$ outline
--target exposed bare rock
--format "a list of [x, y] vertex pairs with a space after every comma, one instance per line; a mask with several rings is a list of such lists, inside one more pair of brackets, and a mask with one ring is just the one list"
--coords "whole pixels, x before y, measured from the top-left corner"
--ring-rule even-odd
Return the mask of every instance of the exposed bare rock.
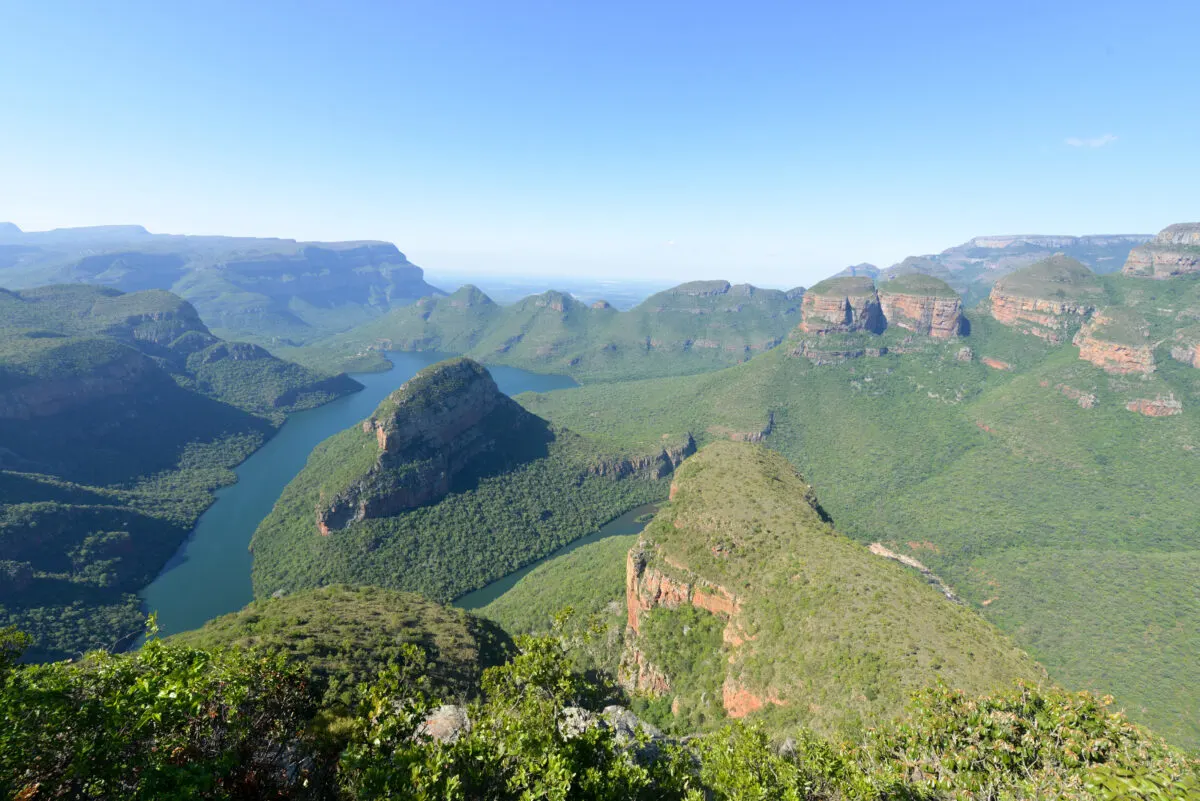
[[1060, 254], [1003, 277], [995, 283], [990, 294], [990, 313], [998, 322], [1058, 344], [1065, 341], [1071, 329], [1081, 324], [1095, 309], [1104, 294], [1094, 274], [1079, 262]]
[[1182, 402], [1176, 399], [1172, 393], [1168, 393], [1166, 396], [1160, 395], [1153, 399], [1137, 399], [1126, 403], [1126, 409], [1136, 412], [1149, 417], [1161, 417], [1181, 414], [1183, 409]]
[[924, 335], [940, 338], [956, 337], [963, 332], [964, 322], [961, 299], [949, 285], [937, 278], [914, 273], [901, 276], [880, 286], [879, 301], [888, 326], [897, 326]]
[[1083, 325], [1073, 339], [1073, 343], [1080, 349], [1080, 358], [1102, 368], [1110, 374], [1149, 374], [1157, 368], [1154, 353], [1155, 343], [1149, 340], [1148, 326], [1125, 310], [1119, 309], [1097, 311], [1090, 321]]
[[1200, 272], [1200, 223], [1182, 223], [1169, 226], [1158, 234], [1152, 241], [1133, 249], [1130, 253], [1123, 270], [1124, 275], [1149, 277], [1160, 279], [1181, 275]]
[[869, 277], [844, 277], [826, 279], [808, 290], [804, 295], [801, 306], [802, 321], [799, 330], [809, 333], [864, 331], [879, 333], [887, 326], [874, 284]]

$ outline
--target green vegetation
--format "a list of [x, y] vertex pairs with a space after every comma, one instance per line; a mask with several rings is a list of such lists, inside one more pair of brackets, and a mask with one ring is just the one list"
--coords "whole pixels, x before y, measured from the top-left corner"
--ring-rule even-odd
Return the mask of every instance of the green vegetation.
[[245, 340], [273, 348], [302, 344], [361, 324], [418, 298], [439, 293], [393, 244], [381, 242], [306, 243], [280, 239], [155, 235], [136, 225], [30, 233], [5, 231], [5, 241], [19, 246], [21, 258], [7, 264], [0, 246], [0, 285], [17, 289], [50, 284], [99, 284], [142, 295], [141, 290], [169, 290], [193, 304], [216, 333], [225, 338]]
[[[501, 393], [483, 366], [461, 357], [426, 368], [380, 403], [371, 418], [320, 443], [253, 536], [255, 595], [259, 596], [333, 583], [361, 583], [417, 591], [437, 601], [449, 601], [539, 559], [636, 506], [665, 497], [672, 461], [663, 441], [643, 450], [606, 449], [568, 430], [555, 429]], [[678, 438], [675, 462], [683, 456], [690, 440]]]
[[289, 663], [303, 662], [325, 684], [325, 704], [351, 702], [353, 688], [382, 674], [389, 664], [402, 661], [409, 646], [416, 645], [426, 656], [428, 686], [443, 699], [461, 701], [476, 693], [483, 669], [503, 663], [512, 646], [509, 636], [497, 625], [462, 611], [441, 606], [416, 595], [367, 586], [349, 587], [336, 586], [301, 592], [290, 596], [255, 601], [239, 612], [216, 618], [199, 629], [170, 637], [172, 644], [207, 650], [232, 648], [285, 654]]
[[[521, 399], [533, 413], [606, 443], [647, 446], [664, 436], [693, 431], [700, 444], [773, 425], [765, 443], [785, 456], [805, 475], [839, 530], [864, 543], [878, 541], [929, 566], [971, 604], [1041, 662], [1058, 682], [1112, 694], [1133, 715], [1182, 745], [1200, 744], [1200, 724], [1186, 712], [1200, 704], [1200, 664], [1195, 661], [1200, 604], [1194, 591], [1198, 548], [1192, 522], [1200, 518], [1200, 498], [1178, 489], [1200, 482], [1200, 372], [1169, 358], [1171, 320], [1187, 320], [1200, 282], [1184, 278], [1169, 282], [1104, 275], [1102, 299], [1137, 310], [1150, 324], [1160, 366], [1150, 377], [1110, 375], [1079, 359], [1072, 345], [1054, 346], [996, 323], [979, 312], [971, 315], [972, 335], [964, 341], [911, 343], [906, 352], [818, 367], [790, 355], [791, 341], [738, 367], [703, 375], [593, 386]], [[1149, 420], [1124, 409], [1129, 399], [1171, 393], [1183, 402], [1183, 415]], [[991, 370], [978, 361], [986, 356], [1008, 362], [1012, 371]], [[1095, 394], [1094, 408], [1081, 408], [1072, 391]], [[964, 343], [975, 351], [972, 362], [955, 358]]]
[[940, 278], [919, 273], [905, 273], [897, 276], [888, 281], [879, 283], [878, 289], [882, 291], [930, 297], [957, 297], [958, 293], [947, 283]]
[[[637, 552], [646, 572], [702, 589], [715, 598], [732, 598], [733, 613], [721, 612], [719, 628], [702, 628], [687, 614], [650, 615], [646, 628], [632, 641], [640, 651], [665, 655], [683, 671], [681, 700], [712, 694], [723, 684], [743, 688], [761, 699], [779, 699], [771, 717], [798, 722], [825, 733], [849, 733], [897, 714], [910, 693], [939, 679], [975, 693], [998, 689], [1018, 678], [1039, 681], [1043, 675], [1033, 662], [972, 611], [948, 600], [911, 569], [875, 555], [833, 530], [822, 518], [811, 491], [784, 458], [762, 446], [716, 441], [685, 462], [676, 473], [672, 501], [644, 531]], [[743, 641], [713, 655], [727, 621], [727, 642]], [[659, 665], [674, 684], [676, 678], [665, 665]]]
[[427, 298], [315, 345], [311, 352], [289, 352], [295, 359], [326, 367], [341, 358], [362, 366], [372, 350], [425, 350], [464, 353], [486, 363], [511, 365], [532, 371], [567, 374], [583, 382], [605, 381], [704, 372], [735, 364], [776, 345], [799, 321], [800, 291], [783, 292], [718, 281], [690, 282], [652, 296], [630, 311], [620, 312], [606, 305], [586, 305], [559, 291], [528, 297], [510, 306], [499, 307], [473, 286], [464, 286], [448, 297]]
[[1055, 255], [1028, 267], [1009, 274], [995, 281], [996, 290], [1005, 294], [1028, 298], [1038, 298], [1057, 301], [1091, 302], [1102, 296], [1103, 291], [1096, 275], [1079, 261], [1063, 255]]
[[534, 798], [679, 801], [886, 801], [890, 799], [1148, 799], [1182, 801], [1200, 792], [1199, 765], [1113, 712], [1103, 699], [1023, 688], [979, 699], [940, 686], [916, 695], [907, 714], [850, 742], [830, 742], [801, 729], [785, 742], [773, 741], [760, 727], [735, 724], [690, 741], [652, 740], [646, 730], [621, 729], [610, 710], [600, 713], [610, 694], [574, 671], [563, 647], [555, 638], [518, 638], [519, 651], [505, 664], [484, 670], [478, 698], [462, 709], [471, 725], [437, 741], [424, 728], [437, 703], [426, 680], [424, 655], [412, 644], [374, 681], [360, 686], [349, 705], [331, 717], [303, 663], [234, 649], [208, 651], [154, 641], [134, 654], [116, 657], [97, 652], [78, 662], [12, 667], [11, 658], [23, 644], [11, 631], [0, 636], [0, 794], [17, 798], [120, 798], [471, 799], [502, 801]]
[[252, 544], [255, 556], [253, 577], [256, 596], [332, 583], [371, 584], [421, 593], [443, 603], [480, 587], [542, 557], [592, 531], [631, 508], [666, 496], [668, 486], [664, 479], [596, 474], [595, 468], [606, 460], [618, 462], [589, 440], [567, 431], [554, 431], [552, 440], [525, 438], [523, 448], [508, 453], [520, 459], [502, 469], [481, 457], [458, 480], [450, 493], [436, 502], [384, 517], [362, 520], [324, 537], [319, 533], [314, 512], [323, 485], [348, 483], [367, 460], [352, 461], [348, 456], [374, 444], [357, 426], [341, 433], [315, 448], [303, 471], [289, 484], [272, 512], [256, 530]]
[[811, 287], [808, 291], [815, 295], [842, 295], [848, 297], [852, 297], [875, 294], [875, 284], [871, 278], [864, 276], [842, 276], [828, 278]]
[[291, 411], [322, 403], [359, 387], [345, 376], [330, 377], [281, 361], [257, 346], [224, 342], [211, 335], [190, 305], [165, 291], [124, 294], [108, 288], [73, 285], [0, 293], [0, 562], [14, 579], [0, 594], [0, 625], [17, 624], [36, 638], [29, 659], [59, 658], [101, 645], [117, 648], [141, 631], [143, 618], [135, 592], [155, 577], [212, 499], [211, 491], [234, 480], [230, 469], [262, 444]]

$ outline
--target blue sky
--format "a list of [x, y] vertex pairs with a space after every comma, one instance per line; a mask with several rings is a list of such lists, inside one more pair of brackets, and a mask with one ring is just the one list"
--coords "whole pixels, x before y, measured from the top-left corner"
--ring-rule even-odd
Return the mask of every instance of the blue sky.
[[891, 263], [911, 254], [935, 252], [982, 233], [1151, 233], [1171, 223], [1200, 219], [1199, 3], [1069, 2], [525, 2], [246, 3], [242, 2], [0, 2], [0, 216], [30, 230], [72, 225], [139, 222], [156, 232], [392, 240], [418, 264], [442, 270], [745, 280], [768, 285], [807, 284], [851, 262]]

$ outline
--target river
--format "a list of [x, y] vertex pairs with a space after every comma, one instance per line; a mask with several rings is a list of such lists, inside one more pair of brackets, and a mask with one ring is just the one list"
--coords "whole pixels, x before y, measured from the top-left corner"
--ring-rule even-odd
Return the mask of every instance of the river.
[[[239, 610], [252, 600], [250, 539], [261, 521], [268, 515], [287, 484], [300, 472], [315, 445], [368, 417], [386, 396], [425, 367], [447, 358], [448, 354], [395, 352], [387, 354], [394, 367], [388, 372], [353, 375], [366, 388], [314, 409], [293, 414], [274, 436], [235, 469], [238, 483], [216, 490], [216, 501], [203, 513], [193, 531], [156, 579], [139, 593], [146, 611], [158, 613], [158, 626], [162, 636], [199, 627], [212, 618]], [[537, 374], [510, 367], [490, 366], [489, 370], [501, 390], [510, 396], [527, 391], [541, 392], [577, 386], [573, 380], [566, 376]]]
[[562, 556], [580, 547], [609, 537], [636, 534], [640, 533], [648, 522], [648, 518], [657, 510], [659, 504], [651, 503], [636, 508], [616, 518], [603, 526], [597, 531], [575, 540], [537, 561], [481, 588], [455, 599], [452, 605], [468, 610], [478, 609], [487, 605], [508, 591], [523, 577], [540, 565]]

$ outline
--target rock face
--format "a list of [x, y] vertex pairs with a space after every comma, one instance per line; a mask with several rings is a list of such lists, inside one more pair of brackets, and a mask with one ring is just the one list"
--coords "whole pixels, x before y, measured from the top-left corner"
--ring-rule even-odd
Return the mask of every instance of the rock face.
[[963, 333], [964, 323], [961, 298], [949, 285], [939, 279], [918, 274], [910, 274], [897, 278], [882, 285], [878, 293], [880, 304], [887, 325], [900, 327], [918, 334], [941, 338], [949, 338]]
[[317, 525], [323, 535], [368, 518], [383, 517], [438, 500], [450, 491], [454, 478], [476, 458], [494, 446], [496, 433], [539, 421], [501, 393], [489, 374], [481, 365], [468, 359], [455, 359], [424, 370], [386, 399], [362, 427], [363, 433], [374, 438], [379, 450], [374, 464], [366, 474], [317, 507]]
[[1192, 329], [1178, 332], [1176, 336], [1177, 343], [1171, 347], [1170, 354], [1173, 359], [1196, 368], [1200, 368], [1200, 329]]
[[799, 329], [807, 333], [819, 333], [865, 331], [873, 333], [881, 333], [887, 325], [874, 284], [869, 277], [844, 277], [827, 279], [809, 289], [804, 295], [801, 306], [802, 321]]
[[689, 432], [681, 442], [665, 447], [657, 454], [598, 461], [588, 469], [588, 474], [600, 476], [614, 476], [620, 478], [636, 475], [641, 475], [657, 479], [669, 475], [682, 461], [695, 452], [697, 444]]
[[990, 314], [998, 322], [1057, 344], [1064, 342], [1070, 330], [1081, 323], [1094, 311], [1103, 293], [1092, 272], [1076, 261], [1060, 254], [1003, 277], [995, 283], [990, 294]]
[[1157, 368], [1154, 353], [1155, 343], [1149, 341], [1134, 321], [1115, 319], [1112, 312], [1098, 311], [1089, 322], [1085, 323], [1074, 337], [1073, 342], [1080, 350], [1080, 358], [1102, 368], [1110, 374], [1149, 374]]
[[1135, 248], [1131, 251], [1123, 269], [1124, 275], [1149, 277], [1160, 279], [1181, 275], [1200, 272], [1200, 223], [1182, 223], [1167, 227], [1150, 242]]
[[1182, 413], [1182, 402], [1176, 399], [1172, 393], [1165, 396], [1159, 396], [1153, 399], [1136, 399], [1126, 404], [1126, 409], [1150, 417], [1161, 417], [1178, 415]]

